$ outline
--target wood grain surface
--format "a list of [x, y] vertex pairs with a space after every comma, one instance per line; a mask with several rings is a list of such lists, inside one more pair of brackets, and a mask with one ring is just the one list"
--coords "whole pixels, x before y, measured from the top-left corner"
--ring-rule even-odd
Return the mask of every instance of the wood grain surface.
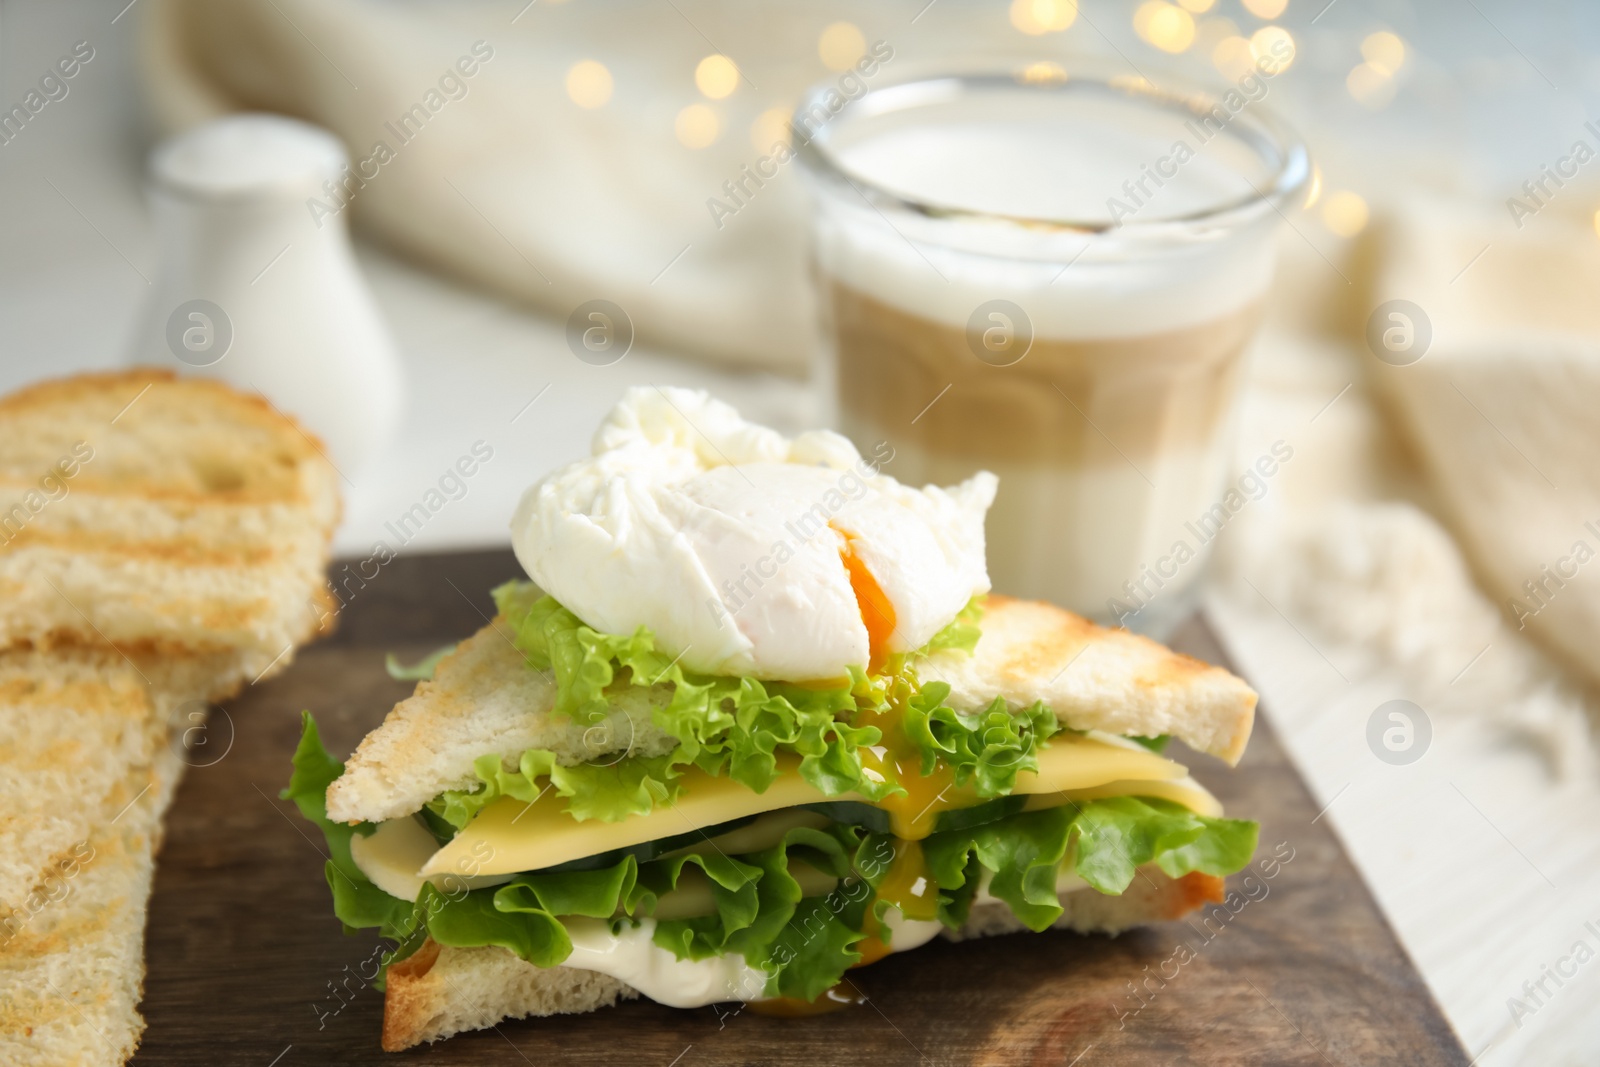
[[[677, 1011], [640, 1000], [586, 1015], [517, 1021], [396, 1055], [378, 1049], [383, 996], [365, 983], [378, 942], [372, 932], [345, 938], [331, 912], [321, 837], [277, 793], [287, 780], [302, 707], [315, 713], [330, 751], [346, 755], [412, 687], [385, 676], [384, 652], [412, 658], [471, 633], [486, 621], [490, 587], [519, 573], [509, 551], [395, 559], [347, 600], [335, 638], [303, 651], [290, 669], [215, 714], [170, 813], [151, 905], [141, 1067], [240, 1064], [279, 1067], [333, 1064], [631, 1064], [672, 1067], [718, 1064], [957, 1064], [1101, 1067], [1125, 1064], [1466, 1064], [1459, 1043], [1263, 719], [1238, 770], [1186, 751], [1176, 753], [1234, 814], [1263, 823], [1256, 866], [1229, 879], [1229, 902], [1188, 919], [1106, 939], [1047, 931], [952, 945], [941, 940], [852, 973], [868, 1004], [832, 1015], [791, 1020], [758, 1016], [729, 1005]], [[1173, 643], [1183, 651], [1216, 661], [1221, 653], [1203, 623], [1196, 620]]]

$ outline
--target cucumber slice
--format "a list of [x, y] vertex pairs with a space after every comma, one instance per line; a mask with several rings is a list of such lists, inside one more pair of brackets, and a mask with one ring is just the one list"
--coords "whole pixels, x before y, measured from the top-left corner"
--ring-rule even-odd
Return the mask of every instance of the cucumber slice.
[[421, 825], [429, 831], [441, 847], [449, 843], [454, 837], [458, 830], [446, 820], [425, 806], [416, 813], [414, 817]]
[[863, 802], [846, 800], [800, 805], [804, 809], [822, 814], [838, 822], [860, 826], [871, 832], [883, 834], [890, 833], [890, 813]]
[[1007, 795], [990, 800], [971, 807], [942, 811], [937, 817], [934, 828], [935, 833], [967, 829], [999, 820], [1022, 811], [1027, 803], [1029, 797], [1022, 795]]
[[[1023, 810], [1028, 798], [1022, 795], [1010, 795], [996, 798], [967, 808], [946, 810], [938, 814], [933, 829], [934, 833], [966, 829], [998, 820]], [[890, 816], [887, 811], [859, 801], [835, 801], [801, 805], [807, 810], [814, 811], [840, 822], [856, 825], [875, 833], [886, 834], [892, 833]]]

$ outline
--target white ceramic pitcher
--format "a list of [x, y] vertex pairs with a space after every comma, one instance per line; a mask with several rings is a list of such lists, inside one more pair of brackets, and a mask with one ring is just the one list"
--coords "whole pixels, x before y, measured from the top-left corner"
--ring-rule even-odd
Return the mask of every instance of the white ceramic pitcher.
[[160, 261], [151, 296], [136, 331], [132, 361], [215, 377], [263, 395], [319, 436], [349, 487], [396, 432], [402, 411], [402, 374], [393, 341], [354, 259], [343, 213], [329, 214], [324, 205], [339, 203], [324, 184], [341, 180], [348, 158], [339, 140], [321, 128], [277, 115], [240, 113], [200, 126], [160, 145], [150, 157], [149, 187], [160, 240]]

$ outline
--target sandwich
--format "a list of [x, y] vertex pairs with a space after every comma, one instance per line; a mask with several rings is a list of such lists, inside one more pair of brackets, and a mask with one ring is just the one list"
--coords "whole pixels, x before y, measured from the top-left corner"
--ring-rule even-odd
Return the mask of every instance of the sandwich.
[[0, 399], [0, 1064], [120, 1064], [133, 1054], [144, 1025], [137, 1009], [144, 975], [143, 930], [162, 818], [187, 763], [211, 764], [225, 756], [226, 730], [207, 730], [209, 706], [286, 668], [300, 644], [328, 628], [333, 613], [324, 570], [339, 505], [335, 472], [312, 437], [262, 399], [212, 381], [180, 379], [163, 370], [140, 368], [42, 382]]
[[496, 617], [445, 655], [344, 764], [326, 751], [308, 715], [285, 793], [326, 836], [334, 912], [347, 930], [375, 928], [394, 945], [385, 956], [383, 1047], [393, 1051], [515, 1017], [590, 1011], [639, 995], [678, 1008], [737, 1001], [760, 1013], [807, 1014], [855, 1001], [850, 970], [930, 941], [1055, 928], [1112, 934], [1222, 900], [1222, 878], [1246, 866], [1256, 845], [1256, 824], [1224, 817], [1219, 802], [1162, 750], [1169, 737], [1232, 765], [1244, 752], [1256, 695], [1232, 674], [1050, 606], [989, 593], [983, 527], [997, 479], [983, 472], [952, 488], [903, 486], [882, 470], [893, 449], [880, 445], [869, 460], [831, 431], [786, 438], [698, 391], [631, 389], [598, 428], [591, 455], [530, 486], [513, 517], [513, 546], [526, 575], [495, 589]]

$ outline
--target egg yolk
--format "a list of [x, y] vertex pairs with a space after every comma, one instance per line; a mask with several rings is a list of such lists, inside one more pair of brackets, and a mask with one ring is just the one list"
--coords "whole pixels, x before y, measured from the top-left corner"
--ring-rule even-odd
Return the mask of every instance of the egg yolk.
[[893, 605], [855, 550], [854, 541], [847, 535], [844, 535], [844, 544], [840, 554], [851, 584], [869, 640], [869, 674], [880, 671], [889, 656], [889, 641], [896, 628], [896, 617]]

